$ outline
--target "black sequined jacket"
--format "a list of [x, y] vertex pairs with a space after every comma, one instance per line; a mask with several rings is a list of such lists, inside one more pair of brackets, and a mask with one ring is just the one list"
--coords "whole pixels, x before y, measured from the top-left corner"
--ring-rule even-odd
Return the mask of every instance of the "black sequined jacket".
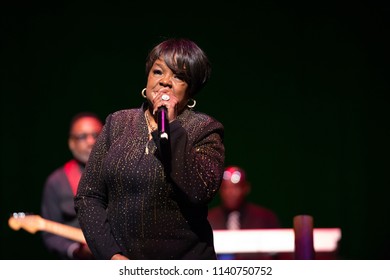
[[[75, 207], [81, 227], [90, 248], [97, 259], [109, 259], [116, 253], [121, 253], [131, 259], [216, 259], [213, 243], [213, 233], [207, 218], [208, 204], [215, 196], [219, 188], [223, 174], [225, 151], [223, 140], [224, 129], [222, 124], [206, 114], [186, 109], [177, 119], [170, 123], [170, 145], [161, 147], [157, 130], [152, 133], [153, 139], [149, 141], [147, 125], [144, 115], [145, 103], [141, 108], [122, 110], [109, 115], [106, 119], [104, 127], [95, 144], [79, 185], [78, 192], [75, 198]], [[164, 154], [161, 149], [168, 152]]]

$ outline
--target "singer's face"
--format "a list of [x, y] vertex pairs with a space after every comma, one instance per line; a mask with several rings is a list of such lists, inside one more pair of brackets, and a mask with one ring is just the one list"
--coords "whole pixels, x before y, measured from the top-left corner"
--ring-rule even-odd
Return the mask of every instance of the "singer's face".
[[167, 94], [171, 97], [169, 101], [169, 106], [175, 106], [179, 112], [186, 106], [188, 100], [188, 96], [187, 92], [188, 88], [188, 84], [178, 75], [171, 70], [162, 59], [157, 59], [154, 63], [148, 75], [147, 85], [146, 90], [146, 94], [148, 99], [152, 104], [157, 105], [153, 102], [152, 102], [155, 97], [161, 95], [162, 93]]

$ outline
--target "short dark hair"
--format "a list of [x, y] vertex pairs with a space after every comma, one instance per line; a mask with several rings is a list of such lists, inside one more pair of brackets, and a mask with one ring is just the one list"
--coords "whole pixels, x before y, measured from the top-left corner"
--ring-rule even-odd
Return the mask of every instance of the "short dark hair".
[[189, 96], [191, 97], [198, 93], [205, 85], [210, 78], [211, 70], [210, 61], [202, 49], [194, 42], [188, 39], [182, 38], [170, 38], [160, 43], [153, 48], [148, 55], [146, 61], [146, 75], [148, 75], [155, 61], [161, 57], [171, 70], [178, 75], [182, 76], [183, 80], [188, 84], [189, 92]]
[[69, 134], [71, 134], [72, 130], [72, 129], [74, 125], [79, 119], [87, 117], [90, 117], [95, 119], [101, 123], [103, 123], [102, 121], [97, 114], [89, 111], [83, 111], [85, 112], [80, 112], [73, 116], [70, 122], [69, 129]]

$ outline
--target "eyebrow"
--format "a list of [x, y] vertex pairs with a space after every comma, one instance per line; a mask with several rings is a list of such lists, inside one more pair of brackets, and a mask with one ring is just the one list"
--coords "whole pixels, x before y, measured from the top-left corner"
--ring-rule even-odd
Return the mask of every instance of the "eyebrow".
[[157, 58], [154, 63], [159, 66], [164, 66], [162, 65], [163, 63], [166, 64], [164, 60], [160, 58]]

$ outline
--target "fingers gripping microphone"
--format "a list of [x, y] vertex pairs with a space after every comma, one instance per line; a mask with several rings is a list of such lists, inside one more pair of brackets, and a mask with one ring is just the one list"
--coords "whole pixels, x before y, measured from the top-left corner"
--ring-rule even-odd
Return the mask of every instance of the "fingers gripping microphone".
[[158, 124], [158, 128], [160, 139], [160, 140], [164, 141], [168, 141], [169, 139], [169, 123], [167, 113], [167, 108], [164, 106], [160, 106], [157, 111]]
[[158, 108], [157, 113], [158, 132], [159, 134], [159, 145], [161, 154], [161, 158], [166, 174], [170, 174], [171, 170], [171, 152], [170, 139], [169, 132], [170, 134], [168, 116], [168, 111], [166, 107], [162, 106]]

